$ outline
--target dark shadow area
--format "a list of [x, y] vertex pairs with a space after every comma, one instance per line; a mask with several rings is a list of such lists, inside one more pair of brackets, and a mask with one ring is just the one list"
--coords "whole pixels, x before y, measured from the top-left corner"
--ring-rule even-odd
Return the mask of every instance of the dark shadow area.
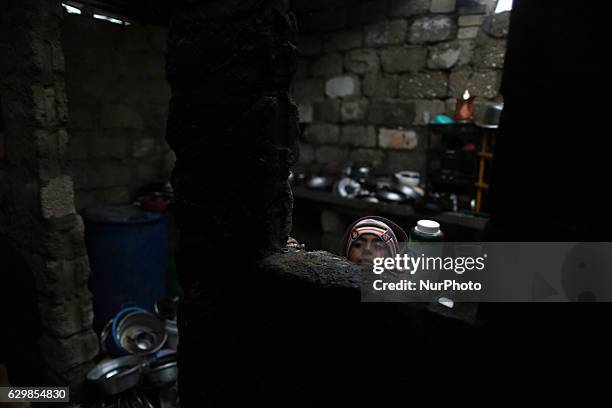
[[[461, 303], [448, 307], [439, 302], [369, 303], [361, 298], [362, 271], [350, 253], [362, 228], [376, 230], [384, 218], [359, 224], [355, 220], [379, 215], [395, 222], [379, 233], [380, 253], [398, 253], [418, 221], [430, 221], [432, 239], [461, 242], [581, 242], [610, 241], [612, 197], [607, 138], [610, 103], [609, 12], [552, 1], [515, 0], [512, 12], [495, 13], [495, 0], [341, 0], [79, 1], [13, 0], [0, 13], [0, 358], [12, 385], [70, 385], [72, 401], [84, 407], [109, 407], [128, 397], [130, 408], [148, 405], [138, 399], [149, 392], [156, 408], [164, 398], [185, 407], [256, 406], [404, 406], [424, 399], [435, 406], [495, 394], [495, 405], [511, 394], [579, 391], [606, 386], [612, 373], [610, 309], [609, 303]], [[106, 390], [99, 384], [120, 373], [100, 369], [128, 355], [136, 380], [119, 390]], [[146, 377], [169, 360], [174, 377], [162, 384]]]

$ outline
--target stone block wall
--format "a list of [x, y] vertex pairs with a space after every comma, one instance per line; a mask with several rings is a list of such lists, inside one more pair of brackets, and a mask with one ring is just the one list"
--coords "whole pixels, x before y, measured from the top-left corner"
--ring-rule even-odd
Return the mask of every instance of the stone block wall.
[[348, 0], [333, 8], [322, 1], [320, 6], [307, 2], [296, 2], [298, 23], [301, 35], [298, 44], [300, 59], [293, 89], [295, 99], [299, 106], [302, 126], [300, 163], [298, 169], [315, 172], [335, 171], [348, 159], [354, 163], [374, 166], [379, 174], [389, 173], [404, 169], [425, 172], [427, 125], [437, 114], [453, 115], [457, 99], [467, 89], [476, 97], [477, 115], [482, 113], [487, 102], [500, 100], [499, 89], [510, 13], [490, 14], [495, 2], [484, 1], [476, 14], [459, 0], [402, 0], [352, 1]]
[[167, 179], [174, 162], [174, 157], [165, 140], [165, 130], [170, 94], [170, 89], [165, 77], [165, 60], [167, 29], [163, 27], [136, 23], [124, 26], [77, 15], [65, 15], [63, 23], [63, 42], [66, 64], [66, 87], [70, 112], [68, 127], [71, 137], [69, 149], [75, 184], [75, 196], [77, 209], [96, 204], [121, 204], [130, 202], [139, 187], [159, 179]]
[[[30, 344], [29, 356], [22, 356], [24, 363], [30, 356], [40, 356], [41, 362], [33, 376], [42, 376], [48, 384], [71, 384], [71, 397], [77, 398], [79, 387], [98, 352], [98, 339], [92, 328], [93, 317], [91, 295], [88, 289], [89, 265], [84, 241], [82, 220], [75, 210], [73, 181], [67, 156], [69, 137], [66, 127], [68, 120], [68, 109], [64, 77], [64, 59], [60, 33], [62, 10], [60, 3], [41, 0], [26, 0], [19, 2], [6, 2], [0, 15], [0, 113], [2, 125], [2, 148], [0, 152], [0, 235], [23, 257], [35, 286], [32, 293], [10, 285], [13, 269], [0, 267], [0, 287], [7, 290], [8, 298], [17, 297], [35, 302], [40, 320], [32, 318], [26, 324], [39, 325], [40, 338], [26, 338], [5, 318], [2, 333], [10, 344], [5, 351], [14, 354], [18, 348], [15, 344]], [[26, 319], [21, 310], [7, 309], [2, 311]]]

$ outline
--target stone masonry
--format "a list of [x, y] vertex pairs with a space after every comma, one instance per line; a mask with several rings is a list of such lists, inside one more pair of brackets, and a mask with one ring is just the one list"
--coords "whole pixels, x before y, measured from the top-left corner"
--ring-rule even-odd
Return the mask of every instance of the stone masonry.
[[100, 204], [125, 204], [130, 202], [139, 188], [154, 181], [168, 179], [175, 159], [165, 140], [165, 130], [170, 94], [170, 88], [165, 78], [165, 60], [167, 28], [134, 22], [127, 27], [83, 16], [67, 14], [63, 22], [63, 44], [66, 57], [66, 91], [69, 99], [70, 117], [68, 129], [71, 136], [69, 150], [74, 177], [76, 206], [78, 210], [88, 206]]
[[[93, 317], [91, 297], [87, 284], [89, 268], [83, 236], [83, 222], [74, 209], [74, 183], [68, 168], [67, 151], [70, 136], [67, 132], [68, 110], [64, 78], [64, 57], [61, 44], [60, 29], [62, 10], [60, 3], [40, 0], [6, 1], [0, 14], [0, 96], [4, 138], [0, 176], [0, 234], [8, 238], [21, 253], [33, 275], [37, 293], [22, 293], [21, 296], [37, 299], [42, 336], [34, 340], [39, 344], [44, 366], [44, 376], [49, 384], [71, 384], [71, 397], [77, 398], [79, 387], [98, 352], [98, 338], [91, 328]], [[14, 341], [20, 341], [18, 333], [5, 333]]]
[[[307, 2], [296, 2], [300, 32], [298, 47], [300, 59], [293, 90], [300, 110], [300, 120], [304, 129], [301, 138], [301, 155], [298, 169], [313, 172], [336, 171], [342, 163], [349, 160], [356, 164], [374, 165], [378, 173], [389, 173], [404, 169], [424, 172], [427, 125], [437, 114], [453, 115], [457, 98], [467, 89], [476, 97], [476, 115], [480, 114], [487, 102], [502, 100], [499, 91], [510, 12], [498, 14], [476, 14], [452, 0], [388, 0], [384, 1], [343, 1], [344, 6], [333, 8], [328, 4], [317, 7]], [[483, 13], [492, 8], [488, 5], [480, 9]]]

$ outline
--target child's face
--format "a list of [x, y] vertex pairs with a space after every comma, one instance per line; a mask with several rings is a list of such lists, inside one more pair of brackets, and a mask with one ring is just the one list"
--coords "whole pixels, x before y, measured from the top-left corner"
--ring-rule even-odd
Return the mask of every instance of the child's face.
[[351, 262], [358, 264], [372, 264], [374, 258], [391, 256], [389, 250], [386, 244], [378, 237], [374, 235], [367, 234], [359, 237], [352, 245], [348, 257]]

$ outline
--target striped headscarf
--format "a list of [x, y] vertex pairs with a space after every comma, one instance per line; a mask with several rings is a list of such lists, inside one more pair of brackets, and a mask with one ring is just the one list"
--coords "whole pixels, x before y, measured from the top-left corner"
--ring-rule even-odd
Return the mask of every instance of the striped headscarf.
[[348, 259], [352, 245], [363, 235], [367, 234], [374, 235], [381, 239], [386, 244], [389, 249], [391, 257], [394, 257], [400, 250], [397, 238], [392, 228], [385, 223], [379, 220], [371, 218], [363, 218], [353, 224], [349, 232], [345, 250], [345, 255]]

